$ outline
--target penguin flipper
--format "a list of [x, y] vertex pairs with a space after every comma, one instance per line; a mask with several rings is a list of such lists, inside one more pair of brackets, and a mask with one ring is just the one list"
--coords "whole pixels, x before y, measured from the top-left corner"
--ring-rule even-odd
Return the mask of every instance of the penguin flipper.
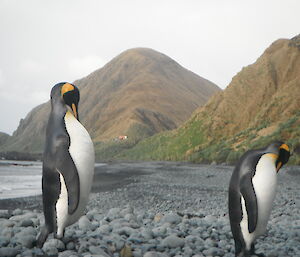
[[76, 210], [78, 206], [79, 202], [80, 194], [80, 186], [79, 177], [77, 169], [69, 152], [65, 147], [60, 147], [59, 151], [57, 152], [58, 156], [57, 161], [57, 169], [62, 175], [65, 181], [66, 186], [68, 193], [68, 212], [69, 214], [73, 214]]
[[256, 195], [254, 189], [252, 182], [252, 177], [250, 173], [248, 173], [241, 178], [240, 185], [240, 191], [244, 199], [248, 217], [248, 229], [249, 233], [252, 233], [256, 228], [258, 216], [258, 212]]

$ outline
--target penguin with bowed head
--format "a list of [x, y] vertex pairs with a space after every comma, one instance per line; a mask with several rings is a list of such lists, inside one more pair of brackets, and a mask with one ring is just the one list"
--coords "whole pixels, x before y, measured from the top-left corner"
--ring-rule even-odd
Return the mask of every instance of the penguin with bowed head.
[[290, 155], [290, 151], [288, 146], [282, 142], [277, 141], [262, 149], [248, 151], [241, 157], [236, 166], [231, 177], [229, 188], [229, 214], [231, 229], [235, 243], [235, 256], [241, 257], [256, 256], [265, 256], [261, 253], [256, 255], [254, 245], [256, 238], [265, 233], [267, 224], [271, 211], [273, 202], [275, 197], [277, 182], [277, 173], [282, 166], [288, 162]]
[[63, 82], [57, 84], [52, 88], [51, 95], [51, 111], [48, 122], [46, 132], [46, 138], [43, 159], [42, 190], [43, 194], [43, 207], [45, 223], [37, 239], [37, 246], [42, 247], [47, 238], [49, 233], [54, 233], [54, 237], [58, 238], [62, 238], [66, 227], [74, 223], [83, 215], [88, 199], [93, 179], [94, 171], [94, 149], [92, 141], [88, 133], [79, 120], [78, 111], [78, 105], [80, 97], [78, 88], [72, 84]]

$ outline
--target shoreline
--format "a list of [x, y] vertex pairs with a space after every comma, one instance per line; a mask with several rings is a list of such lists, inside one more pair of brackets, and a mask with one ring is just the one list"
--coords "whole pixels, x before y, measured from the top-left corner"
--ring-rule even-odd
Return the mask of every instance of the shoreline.
[[[158, 162], [116, 162], [102, 163], [105, 165], [95, 165], [94, 183], [93, 183], [90, 195], [90, 201], [96, 194], [106, 192], [113, 192], [130, 184], [138, 182], [140, 176], [146, 175], [150, 175], [153, 173], [165, 170], [170, 172], [175, 171], [183, 167], [195, 168], [204, 166], [213, 167], [217, 170], [224, 170], [233, 169], [233, 166], [195, 164], [186, 162], [167, 162], [162, 161]], [[34, 210], [42, 211], [42, 194], [29, 196], [0, 199], [0, 210], [7, 210], [11, 211], [15, 209]], [[300, 177], [300, 166], [288, 166], [284, 172], [294, 177]]]

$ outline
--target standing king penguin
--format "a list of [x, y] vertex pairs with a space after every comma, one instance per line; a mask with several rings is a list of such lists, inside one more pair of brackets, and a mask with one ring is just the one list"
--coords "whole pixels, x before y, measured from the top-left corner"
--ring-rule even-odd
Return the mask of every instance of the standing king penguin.
[[43, 207], [45, 220], [45, 224], [40, 233], [37, 239], [37, 246], [42, 247], [47, 238], [49, 233], [54, 233], [54, 237], [63, 238], [65, 227], [74, 223], [83, 215], [88, 199], [93, 179], [94, 171], [94, 149], [92, 141], [87, 131], [79, 121], [78, 113], [79, 91], [77, 87], [69, 83], [58, 83], [52, 88], [51, 95], [51, 111], [46, 131], [46, 139], [43, 157], [43, 173], [42, 177]]
[[243, 155], [237, 164], [234, 170], [230, 181], [229, 190], [229, 214], [231, 229], [235, 243], [235, 255], [239, 257], [247, 257], [252, 255], [263, 256], [263, 254], [255, 254], [254, 242], [257, 237], [265, 233], [267, 224], [271, 211], [273, 202], [275, 197], [277, 182], [277, 173], [282, 166], [287, 163], [290, 155], [289, 147], [285, 144], [281, 142], [274, 142], [265, 148], [256, 150], [250, 150]]

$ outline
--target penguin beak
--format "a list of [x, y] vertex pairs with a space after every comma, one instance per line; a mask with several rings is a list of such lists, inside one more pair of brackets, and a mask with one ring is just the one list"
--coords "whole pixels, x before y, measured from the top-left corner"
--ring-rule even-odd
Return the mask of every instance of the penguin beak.
[[281, 161], [280, 160], [277, 164], [276, 171], [279, 172], [279, 170], [282, 166], [283, 165]]
[[76, 105], [73, 103], [72, 104], [72, 110], [75, 118], [78, 119], [78, 114]]

